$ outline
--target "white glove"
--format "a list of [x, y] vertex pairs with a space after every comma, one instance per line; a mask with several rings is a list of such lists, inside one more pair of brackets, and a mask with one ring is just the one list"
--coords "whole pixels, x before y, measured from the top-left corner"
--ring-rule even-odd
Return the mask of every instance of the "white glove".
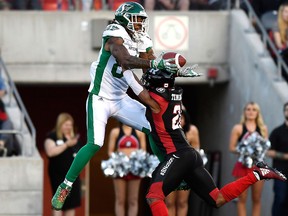
[[[176, 74], [180, 71], [175, 63], [175, 59], [176, 58], [164, 59], [161, 57], [165, 54], [164, 53], [163, 51], [155, 60], [151, 60], [150, 63], [151, 68], [163, 70], [165, 70], [171, 73]], [[170, 63], [173, 62], [174, 62], [174, 63]]]
[[195, 64], [190, 67], [187, 67], [182, 70], [178, 71], [178, 72], [177, 76], [180, 77], [198, 77], [202, 75], [203, 74], [201, 74], [193, 70], [198, 67], [198, 64]]

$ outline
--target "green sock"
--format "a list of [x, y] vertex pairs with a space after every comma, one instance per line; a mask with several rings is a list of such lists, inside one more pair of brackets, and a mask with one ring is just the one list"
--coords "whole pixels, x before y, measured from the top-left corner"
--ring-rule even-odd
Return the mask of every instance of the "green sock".
[[151, 133], [147, 135], [148, 137], [150, 146], [152, 151], [158, 158], [160, 162], [164, 161], [164, 155], [159, 149], [155, 143], [152, 137], [152, 134]]
[[143, 132], [147, 135], [151, 149], [153, 153], [154, 154], [156, 155], [160, 162], [164, 161], [165, 155], [161, 152], [157, 146], [154, 141], [151, 133], [150, 130], [149, 130], [146, 128], [142, 128], [142, 132]]
[[71, 182], [74, 182], [81, 172], [85, 166], [100, 148], [100, 146], [99, 145], [91, 144], [88, 143], [80, 149], [77, 154], [73, 161], [73, 162], [68, 171], [66, 177], [67, 180]]

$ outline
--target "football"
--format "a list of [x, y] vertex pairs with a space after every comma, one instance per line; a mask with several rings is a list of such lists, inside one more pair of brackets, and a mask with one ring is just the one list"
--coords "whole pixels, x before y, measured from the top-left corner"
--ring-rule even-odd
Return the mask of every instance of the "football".
[[185, 57], [178, 53], [174, 52], [167, 52], [161, 57], [164, 59], [166, 59], [175, 58], [175, 62], [173, 61], [170, 62], [174, 64], [176, 64], [178, 68], [182, 68], [186, 63], [186, 61]]

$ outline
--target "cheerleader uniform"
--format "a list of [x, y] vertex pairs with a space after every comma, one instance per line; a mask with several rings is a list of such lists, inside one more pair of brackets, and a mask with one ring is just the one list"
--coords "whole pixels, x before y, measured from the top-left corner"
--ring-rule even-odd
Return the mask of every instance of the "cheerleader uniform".
[[[135, 130], [133, 127], [130, 135], [125, 135], [125, 134], [122, 127], [120, 127], [120, 129], [118, 137], [116, 140], [116, 150], [118, 151], [124, 148], [132, 148], [136, 150], [140, 149], [140, 146], [139, 139]], [[118, 179], [131, 180], [136, 179], [140, 179], [140, 177], [138, 176], [133, 175], [132, 173], [129, 173], [125, 176], [121, 177], [117, 177]]]
[[[253, 171], [255, 165], [252, 166], [251, 168], [246, 167], [242, 162], [238, 161], [237, 161], [232, 172], [232, 175], [236, 178], [240, 178], [244, 176], [245, 176], [252, 171]], [[242, 142], [247, 139], [253, 132], [248, 131], [248, 130], [245, 124], [243, 124], [243, 129], [242, 133], [238, 139], [238, 143]], [[259, 127], [257, 125], [255, 132], [259, 133], [262, 136], [261, 132]], [[253, 165], [254, 163], [254, 161], [253, 160]]]

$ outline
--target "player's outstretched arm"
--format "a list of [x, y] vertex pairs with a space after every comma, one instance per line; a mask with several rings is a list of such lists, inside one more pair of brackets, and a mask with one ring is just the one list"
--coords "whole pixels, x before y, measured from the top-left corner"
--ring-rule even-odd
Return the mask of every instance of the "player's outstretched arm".
[[110, 51], [113, 56], [117, 59], [118, 63], [122, 66], [124, 70], [134, 68], [149, 68], [150, 66], [150, 60], [138, 58], [138, 57], [131, 56], [126, 48], [123, 44], [123, 42], [124, 42], [122, 38], [111, 37], [107, 42], [105, 45], [105, 50]]
[[150, 97], [149, 92], [148, 93], [147, 89], [143, 88], [143, 90], [138, 96], [142, 102], [143, 101], [146, 104], [151, 108], [152, 112], [157, 113], [161, 112], [160, 111], [160, 107], [159, 105], [154, 99]]
[[123, 39], [121, 38], [112, 37], [107, 41], [105, 45], [105, 49], [106, 51], [110, 51], [113, 56], [117, 59], [118, 63], [122, 66], [123, 70], [131, 69], [136, 68], [151, 68], [149, 67], [163, 69], [173, 73], [177, 73], [178, 71], [177, 65], [170, 62], [175, 62], [175, 59], [160, 59], [159, 61], [146, 59], [139, 58], [135, 56], [131, 56], [126, 48], [123, 44]]
[[150, 96], [148, 92], [142, 85], [137, 76], [130, 70], [127, 70], [123, 72], [123, 74], [126, 80], [128, 85], [130, 86], [134, 93], [138, 96], [141, 101], [150, 107], [152, 111], [156, 113], [160, 112], [160, 107], [156, 101], [152, 98]]

